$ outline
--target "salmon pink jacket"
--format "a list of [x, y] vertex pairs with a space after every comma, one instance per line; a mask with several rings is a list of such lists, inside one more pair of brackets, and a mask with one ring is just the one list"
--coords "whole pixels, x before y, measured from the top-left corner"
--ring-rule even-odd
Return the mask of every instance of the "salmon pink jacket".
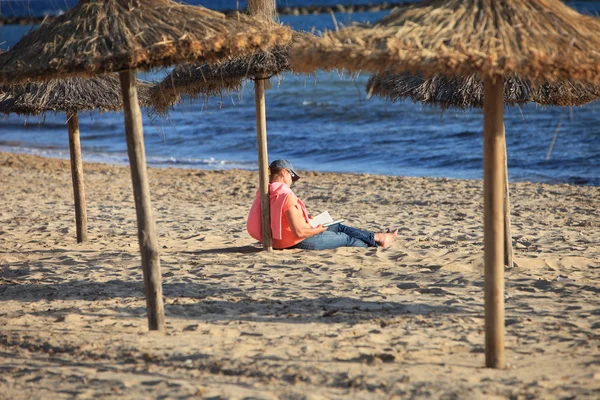
[[[282, 234], [283, 208], [286, 203], [287, 196], [296, 196], [288, 185], [282, 182], [272, 182], [269, 184], [271, 227], [273, 239], [282, 240]], [[260, 198], [260, 193], [258, 190], [250, 210], [247, 221], [247, 232], [255, 239], [262, 242], [262, 224]], [[296, 198], [298, 203], [301, 207], [304, 218], [307, 223], [309, 222], [307, 211], [302, 201]]]

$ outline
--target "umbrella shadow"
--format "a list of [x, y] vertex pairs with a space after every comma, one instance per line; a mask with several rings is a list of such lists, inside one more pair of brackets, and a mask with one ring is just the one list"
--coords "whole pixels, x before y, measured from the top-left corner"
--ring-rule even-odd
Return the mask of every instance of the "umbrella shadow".
[[[144, 286], [142, 281], [126, 281], [115, 279], [103, 282], [87, 281], [70, 281], [47, 284], [21, 284], [16, 280], [4, 281], [0, 280], [0, 300], [14, 300], [24, 302], [34, 302], [44, 300], [81, 300], [94, 301], [108, 299], [144, 298]], [[241, 293], [241, 289], [233, 287], [220, 287], [206, 284], [186, 282], [178, 282], [174, 283], [163, 283], [163, 296], [170, 297], [203, 298], [217, 295]]]
[[[295, 299], [283, 301], [269, 299], [260, 301], [254, 300], [231, 301], [219, 300], [202, 300], [189, 304], [165, 304], [165, 313], [167, 320], [174, 318], [187, 321], [228, 323], [232, 321], [261, 322], [298, 324], [315, 323], [356, 323], [363, 321], [380, 319], [383, 324], [386, 319], [400, 316], [425, 315], [429, 316], [446, 314], [459, 315], [474, 315], [473, 311], [458, 307], [433, 305], [424, 303], [375, 302], [345, 297], [322, 297], [315, 299]], [[103, 312], [99, 310], [87, 310], [83, 307], [67, 309], [69, 312], [89, 317], [106, 317], [119, 319], [138, 318], [145, 316], [146, 312], [146, 307], [121, 306], [110, 309], [117, 314]]]
[[[215, 284], [206, 284], [194, 282], [163, 283], [166, 317], [202, 321], [240, 321], [303, 323], [312, 322], [331, 323], [406, 315], [457, 314], [472, 314], [472, 310], [458, 306], [448, 306], [411, 302], [376, 301], [340, 296], [323, 296], [315, 298], [284, 297], [280, 299], [252, 297], [243, 289]], [[72, 281], [50, 284], [28, 284], [24, 285], [13, 282], [0, 284], [0, 301], [9, 300], [27, 302], [66, 300], [95, 302], [99, 300], [131, 298], [144, 299], [144, 289], [142, 281], [128, 282], [117, 279], [105, 282], [83, 281]], [[56, 306], [55, 313], [72, 313], [89, 316], [104, 316], [114, 318], [128, 318], [145, 315], [146, 309], [142, 306], [101, 307], [101, 308], [86, 307], [80, 303]], [[185, 304], [176, 304], [172, 299], [187, 299]], [[101, 310], [108, 308], [117, 313], [104, 314]]]
[[192, 251], [182, 251], [179, 253], [199, 255], [206, 254], [230, 254], [234, 253], [247, 254], [258, 253], [263, 251], [262, 247], [259, 247], [251, 245], [241, 246], [228, 247], [214, 248]]
[[473, 312], [462, 307], [434, 305], [425, 303], [407, 303], [388, 301], [373, 301], [341, 296], [323, 296], [316, 298], [300, 298], [283, 300], [269, 299], [242, 299], [238, 301], [204, 300], [189, 304], [170, 304], [165, 307], [167, 316], [202, 321], [239, 321], [264, 322], [305, 323], [317, 322], [322, 323], [358, 322], [362, 320], [383, 319], [398, 316], [444, 314], [469, 314]]

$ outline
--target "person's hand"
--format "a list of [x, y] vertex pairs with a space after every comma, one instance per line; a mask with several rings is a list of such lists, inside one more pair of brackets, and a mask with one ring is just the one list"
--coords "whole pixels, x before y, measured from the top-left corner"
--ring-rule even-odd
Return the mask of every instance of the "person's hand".
[[318, 230], [316, 233], [317, 235], [317, 233], [321, 233], [327, 230], [327, 227], [325, 227], [321, 224], [314, 228]]
[[308, 218], [308, 219], [312, 220], [313, 219], [313, 215], [310, 215], [309, 213]]

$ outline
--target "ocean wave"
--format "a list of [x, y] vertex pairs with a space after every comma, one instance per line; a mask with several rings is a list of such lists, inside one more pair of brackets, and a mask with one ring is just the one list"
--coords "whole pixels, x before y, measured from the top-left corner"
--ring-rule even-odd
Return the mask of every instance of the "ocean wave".
[[172, 166], [194, 168], [221, 169], [256, 169], [256, 163], [250, 162], [230, 161], [232, 160], [217, 159], [213, 157], [206, 158], [174, 157], [167, 157], [154, 156], [146, 158], [149, 165], [160, 166]]

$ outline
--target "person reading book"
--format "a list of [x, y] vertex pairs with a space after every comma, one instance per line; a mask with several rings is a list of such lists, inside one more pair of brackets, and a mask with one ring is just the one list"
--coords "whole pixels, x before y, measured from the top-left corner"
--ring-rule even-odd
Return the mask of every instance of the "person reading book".
[[[318, 250], [331, 249], [339, 247], [387, 247], [397, 238], [397, 231], [376, 233], [351, 227], [338, 223], [325, 227], [321, 224], [314, 227], [310, 224], [311, 218], [303, 202], [295, 196], [290, 186], [300, 178], [288, 160], [280, 159], [272, 162], [269, 167], [269, 184], [271, 223], [273, 245], [274, 249], [283, 249], [294, 248], [310, 250]], [[260, 199], [260, 194], [258, 190], [250, 210], [247, 221], [247, 230], [251, 237], [262, 242], [262, 227]]]

